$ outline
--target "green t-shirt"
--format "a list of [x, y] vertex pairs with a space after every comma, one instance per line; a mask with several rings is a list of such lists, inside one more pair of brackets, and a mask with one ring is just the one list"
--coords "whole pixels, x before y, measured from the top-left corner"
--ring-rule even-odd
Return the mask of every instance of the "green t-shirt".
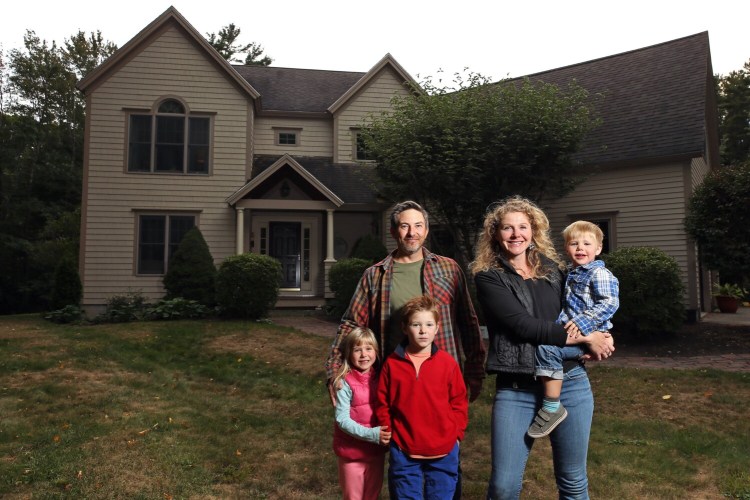
[[403, 339], [403, 334], [401, 326], [401, 310], [405, 303], [417, 296], [423, 295], [422, 270], [424, 259], [411, 263], [401, 263], [393, 262], [393, 266], [390, 296], [390, 318], [388, 328], [385, 337], [386, 341], [385, 352], [385, 356], [388, 356]]

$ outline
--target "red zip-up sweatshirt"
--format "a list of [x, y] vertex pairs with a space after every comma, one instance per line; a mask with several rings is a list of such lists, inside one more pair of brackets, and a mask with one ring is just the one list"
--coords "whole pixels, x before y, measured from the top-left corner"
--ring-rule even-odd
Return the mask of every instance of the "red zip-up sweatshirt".
[[418, 376], [413, 364], [405, 355], [404, 344], [400, 344], [387, 359], [381, 371], [378, 387], [378, 405], [376, 411], [379, 425], [390, 427], [394, 443], [408, 455], [439, 456], [449, 454], [458, 440], [462, 440], [468, 423], [468, 401], [465, 383], [459, 366], [452, 356], [440, 350], [433, 343], [431, 356], [422, 363]]

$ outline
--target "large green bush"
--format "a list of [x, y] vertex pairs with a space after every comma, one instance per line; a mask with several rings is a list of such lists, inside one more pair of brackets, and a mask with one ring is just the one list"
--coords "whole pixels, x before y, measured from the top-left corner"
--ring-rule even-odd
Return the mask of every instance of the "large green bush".
[[725, 278], [731, 276], [731, 281], [741, 283], [746, 285], [750, 284], [750, 252], [747, 247], [750, 240], [750, 161], [742, 165], [720, 168], [711, 172], [693, 193], [690, 199], [685, 224], [686, 232], [698, 243], [701, 259], [710, 269], [718, 270]]
[[355, 244], [350, 256], [352, 258], [364, 259], [372, 263], [378, 262], [386, 257], [388, 253], [387, 249], [379, 237], [368, 234], [358, 239]]
[[279, 261], [271, 257], [258, 254], [247, 253], [229, 257], [223, 261], [219, 268], [216, 282], [217, 302], [222, 314], [227, 316], [254, 319], [265, 317], [269, 311], [277, 301], [281, 276], [281, 265]]
[[63, 257], [56, 267], [53, 277], [51, 304], [54, 309], [58, 309], [68, 305], [78, 306], [82, 297], [82, 286], [76, 265], [73, 259], [69, 257]]
[[630, 247], [619, 249], [603, 257], [606, 264], [619, 281], [620, 289], [620, 306], [613, 319], [615, 331], [646, 335], [664, 333], [672, 333], [679, 329], [685, 318], [685, 308], [683, 298], [684, 289], [680, 276], [679, 268], [675, 259], [659, 249], [651, 247]]
[[373, 263], [369, 260], [354, 258], [341, 259], [332, 266], [329, 275], [329, 283], [331, 290], [334, 294], [334, 298], [329, 306], [329, 314], [336, 316], [340, 316], [345, 312], [364, 271]]
[[169, 300], [178, 297], [198, 302], [209, 307], [215, 305], [215, 283], [217, 271], [208, 246], [200, 231], [197, 227], [193, 227], [184, 236], [175, 252], [170, 259], [168, 270], [163, 279], [164, 286], [167, 291], [165, 298]]

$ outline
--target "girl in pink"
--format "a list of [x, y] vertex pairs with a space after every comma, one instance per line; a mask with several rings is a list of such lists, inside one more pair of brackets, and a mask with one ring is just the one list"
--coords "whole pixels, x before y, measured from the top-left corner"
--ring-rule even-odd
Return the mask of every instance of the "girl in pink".
[[344, 500], [369, 500], [378, 498], [382, 486], [386, 445], [390, 443], [391, 433], [387, 427], [377, 427], [374, 409], [377, 398], [378, 376], [375, 366], [378, 358], [377, 341], [373, 332], [365, 328], [356, 328], [346, 337], [342, 346], [342, 365], [333, 380], [333, 386], [336, 390], [335, 421], [333, 441], [333, 449], [338, 458], [338, 474]]

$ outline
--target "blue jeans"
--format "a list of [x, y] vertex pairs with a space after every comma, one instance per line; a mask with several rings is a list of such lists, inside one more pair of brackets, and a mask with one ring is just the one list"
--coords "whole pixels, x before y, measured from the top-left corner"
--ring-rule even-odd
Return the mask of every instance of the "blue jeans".
[[458, 442], [447, 456], [434, 459], [416, 459], [410, 457], [391, 441], [388, 475], [389, 493], [391, 499], [407, 500], [438, 499], [453, 500], [457, 482], [459, 463], [459, 447]]
[[576, 345], [561, 347], [550, 345], [540, 345], [536, 347], [535, 358], [535, 376], [543, 376], [558, 380], [563, 380], [563, 360], [576, 360], [585, 354], [585, 350], [581, 347]]
[[[487, 498], [494, 500], [519, 499], [524, 472], [529, 453], [535, 440], [527, 436], [526, 432], [541, 404], [542, 392], [540, 384], [535, 384], [530, 388], [501, 387], [496, 392], [492, 412], [491, 455], [492, 461], [491, 474]], [[584, 368], [576, 367], [565, 374], [561, 397], [561, 401], [568, 411], [568, 416], [550, 435], [555, 475], [560, 499], [588, 499], [587, 453], [594, 403], [590, 384]]]

